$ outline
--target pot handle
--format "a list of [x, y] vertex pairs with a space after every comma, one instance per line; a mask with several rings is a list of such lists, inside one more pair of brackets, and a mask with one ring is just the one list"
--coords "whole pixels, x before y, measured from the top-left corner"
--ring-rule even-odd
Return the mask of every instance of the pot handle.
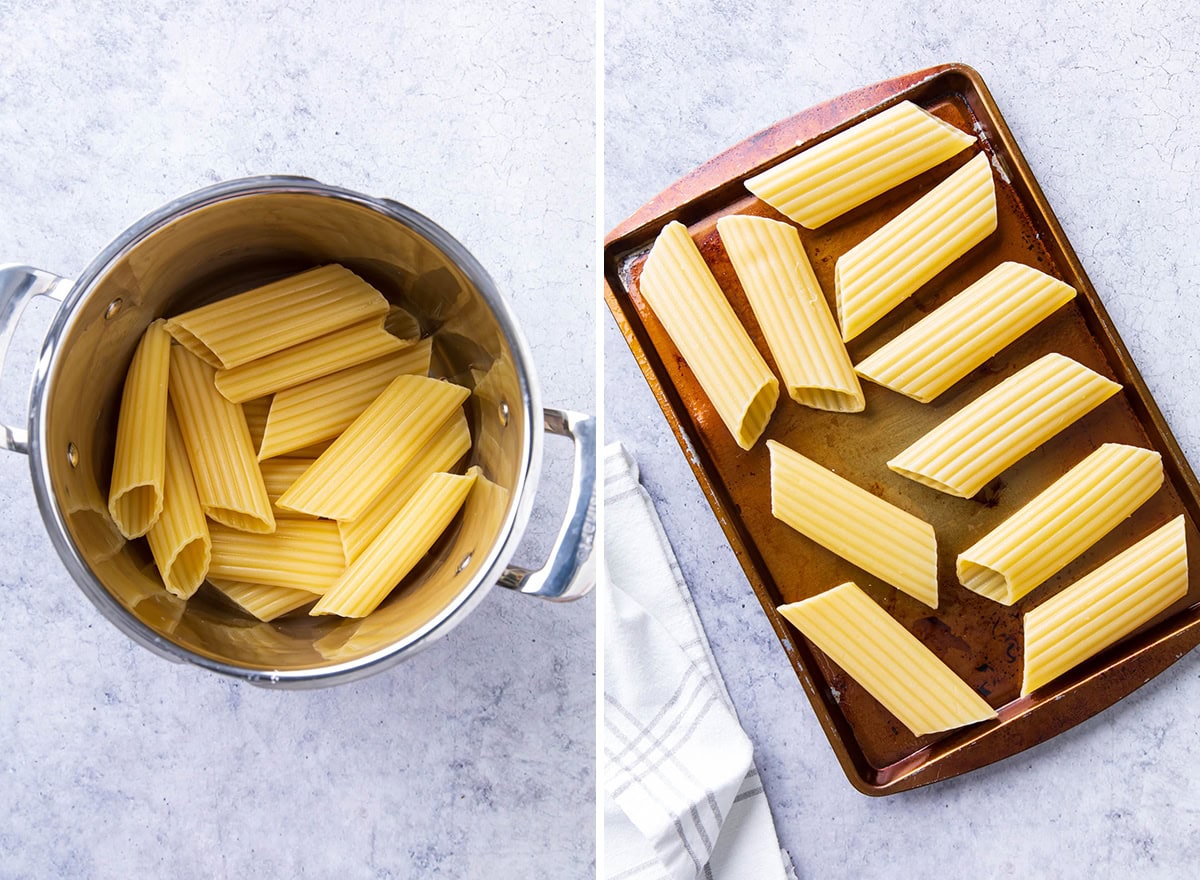
[[[71, 288], [73, 281], [29, 266], [17, 264], [0, 264], [0, 366], [4, 362], [17, 323], [26, 304], [35, 296], [46, 296], [61, 303]], [[28, 454], [28, 432], [26, 427], [17, 427], [1, 424], [4, 448], [11, 451]]]
[[565, 518], [546, 563], [541, 569], [531, 570], [516, 566], [509, 566], [499, 580], [500, 586], [553, 601], [570, 601], [586, 595], [595, 586], [595, 570], [593, 549], [596, 527], [597, 460], [596, 455], [596, 421], [594, 417], [566, 410], [544, 409], [544, 429], [556, 435], [572, 437], [575, 444], [573, 479]]

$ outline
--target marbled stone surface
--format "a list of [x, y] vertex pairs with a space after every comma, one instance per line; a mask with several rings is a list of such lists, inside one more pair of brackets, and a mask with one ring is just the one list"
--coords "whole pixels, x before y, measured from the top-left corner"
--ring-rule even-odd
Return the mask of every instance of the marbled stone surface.
[[[590, 877], [594, 850], [594, 601], [556, 606], [495, 590], [458, 630], [409, 662], [356, 684], [309, 692], [272, 692], [164, 661], [131, 643], [97, 613], [67, 576], [43, 531], [24, 456], [0, 452], [0, 592], [0, 877], [379, 877]], [[258, 173], [294, 173], [407, 202], [435, 219], [471, 249], [510, 298], [532, 346], [547, 404], [592, 411], [594, 398], [594, 6], [584, 0], [517, 3], [503, 11], [472, 2], [369, 3], [117, 2], [0, 2], [0, 257], [73, 275], [131, 222], [170, 199], [215, 181]], [[23, 323], [4, 377], [3, 417], [18, 422], [37, 345], [51, 313], [41, 307]], [[548, 503], [561, 505], [570, 471], [566, 443], [549, 442]], [[520, 557], [533, 561], [550, 544], [559, 511], [540, 510]]]
[[[1200, 420], [1196, 376], [1200, 361], [1200, 314], [1197, 310], [1200, 143], [1200, 66], [1197, 12], [1189, 3], [912, 3], [848, 0], [841, 3], [695, 3], [609, 3], [606, 20], [606, 228], [610, 228], [693, 166], [779, 119], [856, 87], [943, 62], [962, 61], [980, 70], [1180, 443], [1193, 463], [1200, 462]], [[611, 317], [605, 316], [607, 438], [625, 440], [635, 453], [682, 565], [743, 723], [751, 736], [781, 836], [802, 877], [1191, 877], [1200, 854], [1195, 829], [1200, 808], [1200, 658], [1191, 654], [1120, 704], [1052, 741], [987, 769], [921, 790], [880, 800], [863, 797], [848, 785], [763, 614]]]

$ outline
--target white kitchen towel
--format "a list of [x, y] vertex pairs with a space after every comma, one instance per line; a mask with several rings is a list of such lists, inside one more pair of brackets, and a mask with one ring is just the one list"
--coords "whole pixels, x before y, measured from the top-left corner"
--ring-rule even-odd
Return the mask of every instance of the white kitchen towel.
[[608, 578], [601, 601], [605, 604], [604, 736], [605, 778], [605, 874], [608, 880], [786, 880], [795, 876], [786, 853], [780, 850], [773, 821], [754, 763], [752, 745], [740, 726], [682, 576], [649, 495], [639, 483], [637, 465], [623, 447], [616, 443], [605, 449], [605, 556]]

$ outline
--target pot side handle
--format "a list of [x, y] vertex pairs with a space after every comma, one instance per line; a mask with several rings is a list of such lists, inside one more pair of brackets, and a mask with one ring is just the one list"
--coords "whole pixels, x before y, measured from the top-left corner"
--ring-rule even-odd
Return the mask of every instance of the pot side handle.
[[575, 444], [573, 477], [565, 518], [546, 563], [541, 569], [531, 570], [516, 566], [509, 566], [499, 580], [500, 586], [553, 601], [568, 601], [580, 598], [590, 592], [596, 582], [593, 549], [596, 527], [597, 460], [596, 455], [596, 421], [594, 417], [575, 412], [555, 409], [544, 409], [544, 428], [551, 433], [572, 438]]
[[[2, 365], [9, 349], [17, 323], [26, 304], [36, 296], [46, 296], [61, 303], [73, 284], [71, 280], [29, 266], [17, 264], [0, 264], [0, 365]], [[11, 451], [28, 454], [28, 427], [17, 427], [1, 424], [4, 448]]]

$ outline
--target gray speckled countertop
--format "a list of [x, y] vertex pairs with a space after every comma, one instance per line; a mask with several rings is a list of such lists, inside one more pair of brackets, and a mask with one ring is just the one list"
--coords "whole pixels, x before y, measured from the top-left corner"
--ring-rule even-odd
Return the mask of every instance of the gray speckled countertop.
[[[911, 3], [847, 0], [841, 4], [693, 3], [686, 16], [651, 2], [609, 3], [606, 23], [606, 227], [610, 228], [692, 167], [772, 122], [853, 88], [939, 63], [962, 60], [981, 72], [1192, 465], [1200, 463], [1200, 418], [1196, 377], [1200, 362], [1200, 312], [1195, 308], [1200, 271], [1196, 232], [1200, 224], [1200, 60], [1196, 48], [1200, 22], [1191, 3]], [[1200, 851], [1195, 829], [1200, 802], [1200, 659], [1191, 654], [1120, 704], [1051, 741], [992, 767], [935, 786], [880, 800], [860, 796], [848, 784], [772, 631], [611, 317], [604, 316], [609, 439], [624, 439], [635, 452], [689, 583], [743, 723], [751, 737], [781, 837], [802, 877], [1174, 877], [1194, 874]]]
[[[594, 601], [560, 607], [495, 590], [461, 627], [410, 662], [356, 684], [309, 692], [271, 692], [163, 661], [131, 643], [96, 612], [66, 574], [43, 531], [23, 456], [0, 453], [0, 587], [4, 598], [0, 621], [0, 877], [590, 877], [594, 850]], [[294, 173], [407, 202], [445, 226], [474, 252], [510, 298], [532, 345], [547, 404], [593, 410], [594, 8], [581, 0], [522, 3], [504, 13], [472, 2], [407, 3], [75, 2], [0, 2], [0, 256], [72, 275], [127, 225], [173, 197], [222, 179], [260, 173]], [[51, 314], [40, 308], [23, 325], [4, 377], [3, 416], [19, 419], [36, 346]], [[556, 510], [541, 511], [525, 559], [548, 547]], [[548, 483], [569, 477], [566, 444], [550, 443]]]

